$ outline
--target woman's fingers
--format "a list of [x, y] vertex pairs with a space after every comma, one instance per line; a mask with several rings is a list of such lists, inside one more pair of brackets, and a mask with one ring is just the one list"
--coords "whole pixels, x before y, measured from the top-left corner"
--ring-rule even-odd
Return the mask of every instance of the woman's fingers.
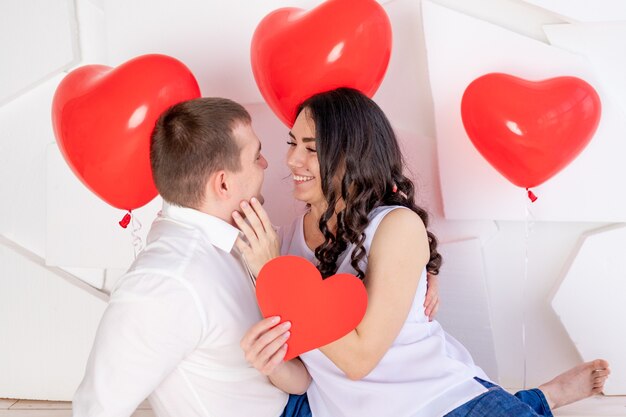
[[260, 353], [269, 346], [278, 338], [287, 333], [291, 326], [291, 322], [284, 322], [268, 330], [259, 336], [257, 340], [254, 343], [254, 350]]
[[426, 311], [426, 316], [428, 317], [428, 321], [433, 321], [433, 320], [437, 314], [437, 311], [439, 311], [439, 299], [436, 300], [436, 301], [430, 304]]
[[283, 360], [286, 354], [287, 350], [287, 344], [283, 343], [281, 347], [275, 352], [273, 356], [271, 356], [262, 369], [261, 372], [268, 376], [273, 373], [275, 369]]
[[275, 368], [282, 360], [286, 353], [285, 343], [288, 339], [290, 335], [289, 329], [291, 325], [290, 321], [276, 325], [278, 317], [270, 317], [259, 322], [249, 329], [242, 339], [240, 344], [244, 351], [246, 360], [250, 363], [257, 369], [267, 375], [273, 372]]
[[271, 222], [267, 213], [264, 209], [262, 205], [254, 196], [251, 200], [251, 205], [258, 217], [263, 226], [264, 230], [268, 233], [275, 231], [272, 226]]
[[290, 331], [286, 331], [278, 336], [263, 348], [259, 353], [257, 357], [257, 363], [255, 367], [265, 374], [268, 375], [272, 373], [274, 369], [284, 357], [286, 353], [286, 349], [282, 349], [287, 346], [285, 345], [290, 335]]
[[255, 211], [248, 202], [242, 201], [240, 205], [243, 212], [250, 225], [254, 231], [257, 237], [260, 238], [265, 235], [266, 231], [264, 226], [259, 217]]
[[258, 237], [256, 233], [253, 229], [243, 218], [239, 212], [235, 211], [231, 214], [238, 228], [243, 232], [247, 239], [250, 244], [253, 244], [258, 241]]
[[249, 329], [241, 340], [240, 344], [243, 350], [248, 350], [253, 343], [256, 342], [259, 337], [267, 331], [278, 324], [280, 320], [280, 316], [272, 316], [262, 320], [258, 322]]

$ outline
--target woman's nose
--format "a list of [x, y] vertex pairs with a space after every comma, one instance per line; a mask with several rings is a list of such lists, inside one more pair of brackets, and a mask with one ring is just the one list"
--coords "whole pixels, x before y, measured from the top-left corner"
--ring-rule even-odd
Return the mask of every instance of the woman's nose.
[[295, 151], [290, 152], [287, 157], [287, 163], [289, 167], [295, 167], [293, 168], [301, 167], [303, 164], [303, 159], [300, 154], [297, 150], [293, 150]]

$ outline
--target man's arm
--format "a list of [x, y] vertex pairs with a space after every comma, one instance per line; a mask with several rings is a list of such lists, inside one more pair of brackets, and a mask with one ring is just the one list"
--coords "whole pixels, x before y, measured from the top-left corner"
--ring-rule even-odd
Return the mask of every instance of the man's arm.
[[84, 378], [73, 399], [73, 417], [126, 417], [131, 415], [139, 404], [156, 388], [197, 345], [202, 335], [202, 323], [199, 309], [190, 290], [174, 278], [150, 275], [138, 275], [125, 278], [115, 292], [101, 320], [87, 365]]

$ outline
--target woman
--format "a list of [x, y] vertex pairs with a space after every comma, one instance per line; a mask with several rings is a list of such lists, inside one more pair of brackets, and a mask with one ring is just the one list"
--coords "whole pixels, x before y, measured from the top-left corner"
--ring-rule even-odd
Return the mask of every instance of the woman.
[[[426, 228], [428, 221], [426, 212], [414, 204], [414, 185], [403, 174], [402, 156], [393, 131], [385, 115], [375, 103], [355, 90], [343, 88], [314, 96], [303, 103], [290, 135], [287, 162], [293, 174], [295, 198], [307, 203], [308, 211], [283, 232], [281, 253], [302, 256], [315, 263], [324, 278], [339, 273], [351, 273], [362, 279], [368, 291], [368, 308], [358, 327], [341, 339], [300, 356], [307, 369], [297, 359], [282, 363], [289, 334], [286, 324], [277, 327], [270, 317], [253, 326], [241, 342], [248, 361], [265, 374], [278, 386], [289, 392], [308, 383], [307, 368], [313, 380], [307, 392], [314, 417], [369, 416], [422, 416], [509, 415], [524, 416], [551, 415], [550, 409], [601, 391], [609, 369], [604, 361], [582, 364], [537, 389], [519, 393], [519, 398], [478, 377], [485, 375], [473, 363], [468, 352], [446, 333], [436, 321], [429, 321], [422, 307], [426, 291], [426, 273], [437, 275], [441, 261], [435, 237]], [[276, 241], [266, 216], [258, 202], [244, 209], [251, 227], [234, 214], [235, 220], [247, 237], [250, 244], [241, 241], [237, 244], [254, 271], [277, 254], [277, 245], [263, 242]]]

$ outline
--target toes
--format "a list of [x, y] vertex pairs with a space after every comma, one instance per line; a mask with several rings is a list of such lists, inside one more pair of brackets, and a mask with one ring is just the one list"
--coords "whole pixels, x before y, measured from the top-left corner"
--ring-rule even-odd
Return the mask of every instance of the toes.
[[598, 378], [594, 378], [593, 384], [593, 388], [602, 388], [604, 385], [606, 381], [607, 377], [596, 377]]
[[593, 371], [592, 375], [597, 378], [598, 377], [607, 377], [610, 373], [610, 369], [597, 369]]
[[604, 385], [606, 378], [594, 378], [593, 385], [594, 387], [602, 385]]
[[602, 359], [597, 359], [591, 362], [592, 367], [594, 370], [605, 369], [609, 367], [609, 363], [606, 360]]
[[602, 394], [602, 388], [604, 387], [595, 387], [592, 389], [592, 393], [595, 395]]

